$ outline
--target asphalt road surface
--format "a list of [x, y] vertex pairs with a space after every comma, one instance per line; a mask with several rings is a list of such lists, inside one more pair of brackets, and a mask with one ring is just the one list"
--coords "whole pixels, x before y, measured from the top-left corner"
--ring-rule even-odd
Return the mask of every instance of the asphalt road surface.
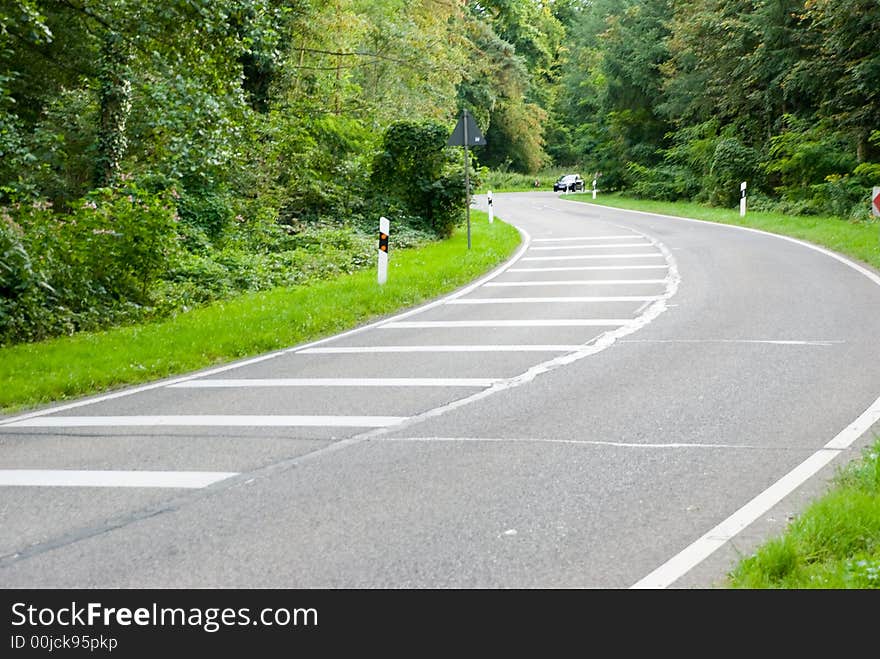
[[517, 256], [485, 279], [435, 303], [328, 340], [165, 381], [0, 420], [0, 586], [7, 588], [618, 588], [641, 587], [706, 588], [717, 586], [735, 563], [823, 492], [837, 467], [858, 456], [879, 429], [880, 278], [875, 272], [793, 240], [721, 225], [607, 209], [538, 192], [494, 195], [493, 214], [519, 227], [526, 238]]

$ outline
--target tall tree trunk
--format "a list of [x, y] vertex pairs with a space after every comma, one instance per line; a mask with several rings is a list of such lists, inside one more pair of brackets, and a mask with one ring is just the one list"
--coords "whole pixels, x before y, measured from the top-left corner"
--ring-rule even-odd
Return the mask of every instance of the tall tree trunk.
[[860, 128], [858, 135], [857, 142], [857, 163], [863, 163], [868, 160], [869, 146], [869, 131]]
[[95, 184], [99, 187], [111, 185], [118, 180], [121, 170], [121, 163], [127, 149], [126, 126], [131, 107], [130, 56], [127, 46], [119, 35], [113, 32], [108, 32], [103, 42], [99, 60], [99, 79], [100, 123], [98, 137], [98, 152], [95, 175]]

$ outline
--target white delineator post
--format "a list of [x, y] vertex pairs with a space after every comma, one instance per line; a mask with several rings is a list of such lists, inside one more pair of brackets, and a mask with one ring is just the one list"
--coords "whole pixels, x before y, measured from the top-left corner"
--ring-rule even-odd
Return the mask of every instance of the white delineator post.
[[596, 200], [597, 194], [597, 179], [594, 178], [592, 181], [592, 198]]
[[493, 222], [493, 197], [492, 192], [490, 189], [487, 193], [488, 207], [488, 220], [491, 225]]
[[741, 189], [740, 212], [740, 216], [743, 217], [746, 215], [746, 190], [747, 184], [744, 180], [741, 184]]
[[388, 248], [390, 229], [390, 222], [386, 217], [381, 217], [379, 224], [378, 270], [378, 284], [383, 284], [387, 281], [388, 259]]

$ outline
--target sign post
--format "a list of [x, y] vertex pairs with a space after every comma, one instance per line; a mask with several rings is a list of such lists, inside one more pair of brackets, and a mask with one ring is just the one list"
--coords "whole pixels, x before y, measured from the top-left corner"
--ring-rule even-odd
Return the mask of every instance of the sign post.
[[470, 205], [470, 189], [468, 145], [484, 145], [486, 142], [475, 121], [465, 108], [463, 109], [461, 117], [447, 142], [447, 146], [454, 146], [459, 145], [464, 146], [464, 157], [467, 224], [467, 238], [468, 250], [471, 246]]
[[741, 183], [741, 189], [740, 212], [740, 216], [743, 217], [746, 215], [746, 192], [747, 184], [745, 181]]
[[880, 217], [880, 187], [874, 186], [872, 192], [872, 215], [876, 217]]
[[387, 281], [388, 259], [389, 238], [390, 230], [390, 222], [386, 217], [381, 217], [379, 224], [378, 266], [378, 284], [383, 284]]
[[490, 189], [487, 193], [488, 207], [488, 214], [489, 224], [493, 224], [493, 197], [492, 192]]

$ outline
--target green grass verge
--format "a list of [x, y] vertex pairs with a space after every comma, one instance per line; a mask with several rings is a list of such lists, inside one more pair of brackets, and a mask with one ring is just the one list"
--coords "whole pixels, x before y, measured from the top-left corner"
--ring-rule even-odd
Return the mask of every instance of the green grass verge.
[[384, 286], [377, 285], [375, 268], [304, 286], [243, 295], [234, 299], [199, 308], [164, 321], [66, 337], [30, 344], [21, 344], [0, 349], [0, 410], [7, 414], [29, 407], [174, 375], [321, 338], [351, 328], [455, 290], [507, 259], [521, 242], [516, 229], [500, 220], [489, 226], [487, 214], [471, 210], [471, 250], [467, 249], [466, 228], [457, 229], [451, 238], [421, 248], [394, 251], [392, 235], [388, 280]]
[[749, 227], [805, 240], [852, 257], [876, 268], [880, 268], [880, 222], [851, 221], [833, 217], [815, 216], [794, 216], [778, 213], [747, 210], [746, 217], [740, 217], [738, 209], [713, 208], [694, 203], [678, 202], [664, 202], [632, 199], [616, 194], [600, 194], [598, 199], [594, 201], [591, 195], [562, 197], [573, 201], [593, 203], [612, 207], [678, 216]]
[[880, 589], [880, 441], [877, 441], [859, 460], [840, 470], [834, 480], [834, 488], [826, 496], [815, 502], [788, 527], [785, 534], [761, 546], [753, 555], [743, 559], [729, 575], [729, 586], [733, 588], [826, 589]]

